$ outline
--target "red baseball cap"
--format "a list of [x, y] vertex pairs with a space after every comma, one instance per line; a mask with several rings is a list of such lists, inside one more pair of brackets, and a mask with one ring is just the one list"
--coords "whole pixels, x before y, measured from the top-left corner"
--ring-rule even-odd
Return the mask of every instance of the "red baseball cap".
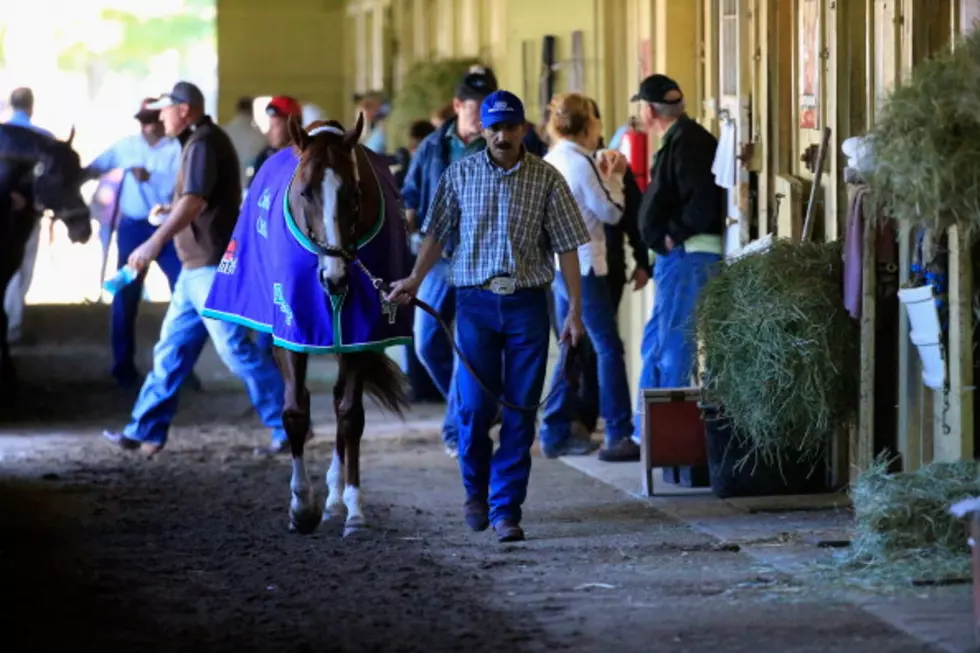
[[302, 117], [302, 108], [299, 102], [295, 99], [289, 96], [274, 96], [267, 105], [266, 110], [267, 115], [284, 117], [293, 116]]

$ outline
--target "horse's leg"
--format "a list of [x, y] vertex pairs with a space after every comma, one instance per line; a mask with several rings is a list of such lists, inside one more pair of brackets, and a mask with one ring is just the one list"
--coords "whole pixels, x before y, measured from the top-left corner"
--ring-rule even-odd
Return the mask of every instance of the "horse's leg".
[[343, 499], [343, 495], [345, 483], [343, 465], [345, 454], [345, 444], [342, 430], [339, 423], [340, 407], [343, 401], [346, 378], [346, 373], [342, 363], [333, 389], [335, 414], [338, 420], [334, 452], [324, 481], [327, 487], [327, 495], [322, 519], [325, 521], [343, 516], [346, 510]]
[[342, 357], [341, 367], [345, 374], [345, 381], [341, 400], [336, 408], [338, 431], [338, 440], [343, 440], [345, 452], [343, 461], [346, 484], [343, 493], [343, 501], [347, 510], [347, 518], [345, 523], [344, 536], [350, 536], [366, 528], [368, 524], [363, 512], [360, 487], [359, 448], [365, 425], [365, 414], [363, 402], [364, 386], [364, 375], [369, 372], [361, 364], [363, 357]]
[[5, 308], [0, 304], [0, 404], [7, 400], [12, 400], [16, 387], [16, 374], [12, 359], [9, 352], [8, 333], [8, 320]]
[[310, 397], [305, 385], [307, 371], [308, 355], [290, 351], [279, 347], [274, 347], [274, 356], [283, 378], [285, 388], [284, 405], [282, 414], [283, 426], [288, 438], [292, 456], [292, 472], [290, 484], [291, 495], [289, 515], [290, 519], [290, 530], [305, 534], [313, 533], [321, 518], [315, 506], [314, 494], [305, 465], [304, 448], [310, 425]]
[[10, 355], [8, 337], [8, 326], [9, 322], [4, 303], [7, 288], [14, 274], [13, 270], [0, 270], [0, 310], [0, 403], [9, 402], [14, 403], [14, 393], [16, 389], [16, 372]]

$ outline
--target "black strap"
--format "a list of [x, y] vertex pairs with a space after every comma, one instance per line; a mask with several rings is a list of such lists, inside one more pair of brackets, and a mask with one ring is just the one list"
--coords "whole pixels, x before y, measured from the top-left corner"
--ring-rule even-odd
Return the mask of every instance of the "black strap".
[[578, 154], [587, 160], [606, 197], [607, 201], [621, 211], [625, 210], [623, 205], [613, 200], [605, 183], [592, 157], [582, 152], [575, 150]]

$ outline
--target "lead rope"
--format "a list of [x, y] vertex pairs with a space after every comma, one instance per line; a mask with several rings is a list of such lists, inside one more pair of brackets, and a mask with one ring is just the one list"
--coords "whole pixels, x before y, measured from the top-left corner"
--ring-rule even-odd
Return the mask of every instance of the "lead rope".
[[[409, 304], [420, 309], [435, 319], [446, 335], [458, 357], [459, 361], [473, 377], [484, 392], [493, 397], [497, 405], [516, 411], [535, 413], [555, 396], [561, 387], [555, 385], [541, 402], [529, 406], [522, 406], [509, 402], [494, 392], [473, 368], [458, 344], [453, 331], [439, 313], [430, 305], [413, 296]], [[373, 286], [382, 296], [382, 304], [388, 302], [385, 298], [391, 289], [390, 285], [372, 274], [358, 258], [340, 250], [317, 243], [325, 252], [337, 255], [356, 265], [368, 278]], [[574, 363], [577, 350], [565, 342], [560, 342], [558, 368], [562, 370], [565, 380], [573, 390], [577, 390], [578, 384]]]

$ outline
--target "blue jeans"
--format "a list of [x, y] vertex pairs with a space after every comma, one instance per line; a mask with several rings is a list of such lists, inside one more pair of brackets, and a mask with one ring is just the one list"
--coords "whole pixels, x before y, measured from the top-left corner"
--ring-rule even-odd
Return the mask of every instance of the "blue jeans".
[[[451, 343], [437, 321], [431, 316], [416, 307], [414, 321], [414, 344], [417, 357], [427, 371], [437, 389], [446, 399], [447, 405], [442, 434], [443, 442], [448, 445], [455, 445], [458, 440], [458, 421], [455, 386], [455, 355]], [[450, 284], [450, 261], [441, 257], [424, 279], [417, 294], [419, 300], [432, 306], [448, 324], [452, 325], [456, 312], [455, 298], [456, 290]]]
[[490, 425], [497, 412], [496, 397], [502, 395], [508, 402], [521, 406], [533, 405], [540, 401], [547, 365], [550, 331], [546, 290], [540, 289], [519, 291], [509, 296], [501, 296], [482, 289], [459, 288], [456, 297], [457, 336], [460, 347], [476, 373], [493, 392], [493, 396], [484, 391], [465, 367], [460, 367], [456, 377], [459, 423], [459, 463], [467, 499], [485, 499], [489, 502], [491, 524], [505, 518], [520, 521], [531, 468], [531, 449], [535, 436], [536, 416], [534, 412], [503, 409], [498, 449], [494, 452], [489, 433]]
[[[136, 320], [139, 304], [143, 295], [143, 279], [138, 279], [117, 292], [113, 298], [111, 312], [111, 340], [113, 356], [112, 375], [121, 383], [135, 382], [139, 377], [135, 364], [135, 342]], [[116, 234], [118, 258], [117, 269], [123, 267], [134, 250], [148, 240], [157, 229], [146, 220], [124, 217], [119, 220]], [[172, 242], [168, 242], [161, 251], [156, 261], [168, 280], [172, 293], [182, 267]]]
[[[674, 388], [690, 386], [696, 355], [694, 312], [700, 291], [715, 273], [722, 256], [706, 253], [687, 253], [682, 246], [665, 256], [658, 255], [654, 265], [653, 279], [655, 291], [652, 315], [645, 327], [641, 345], [642, 365], [639, 382], [639, 389]], [[637, 435], [641, 432], [642, 393], [637, 400], [634, 423]]]
[[227, 322], [200, 317], [216, 272], [216, 266], [183, 270], [177, 279], [170, 305], [162, 323], [160, 338], [154, 349], [154, 365], [152, 371], [147, 375], [132, 413], [132, 419], [123, 432], [128, 438], [159, 445], [166, 443], [168, 430], [178, 405], [178, 389], [191, 372], [210, 335], [218, 355], [228, 368], [243, 381], [256, 411], [265, 425], [273, 430], [273, 444], [286, 440], [282, 419], [284, 384], [270, 352], [260, 348], [253, 342], [250, 329]]
[[[597, 360], [599, 403], [600, 414], [605, 421], [605, 438], [608, 446], [633, 435], [631, 398], [622, 341], [619, 334], [606, 278], [591, 273], [581, 278], [582, 302], [582, 321]], [[565, 378], [563, 369], [555, 368], [552, 381], [552, 394], [545, 407], [541, 432], [542, 443], [549, 446], [558, 446], [570, 437], [572, 421], [576, 418], [577, 397]], [[568, 293], [564, 280], [559, 272], [552, 286], [555, 305], [555, 319], [561, 329], [568, 312]]]

